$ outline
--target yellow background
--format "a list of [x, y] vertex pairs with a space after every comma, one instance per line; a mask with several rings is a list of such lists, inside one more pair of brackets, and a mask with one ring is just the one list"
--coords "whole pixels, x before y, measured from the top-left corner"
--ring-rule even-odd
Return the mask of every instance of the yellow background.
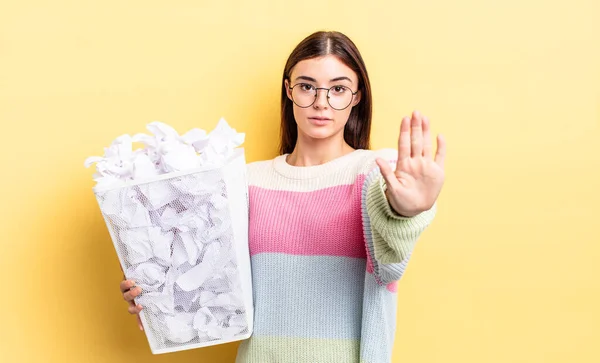
[[600, 316], [600, 212], [600, 151], [600, 4], [597, 0], [405, 1], [392, 3], [357, 1], [97, 1], [3, 1], [0, 7], [0, 181], [0, 277], [0, 362], [233, 362], [237, 343], [153, 357], [118, 291], [122, 273], [92, 190], [92, 170], [82, 167], [86, 157], [100, 154], [118, 134], [145, 132], [145, 124], [158, 119], [184, 132], [193, 127], [212, 129], [221, 115], [246, 136], [247, 161], [274, 158], [278, 146], [280, 77], [286, 57], [300, 40], [317, 29], [342, 30], [356, 42], [367, 64], [374, 91], [373, 148], [394, 147], [401, 117], [416, 109], [431, 117], [434, 129], [448, 139], [447, 181], [439, 201], [439, 216], [422, 237], [399, 289], [398, 323], [393, 362], [599, 362]]

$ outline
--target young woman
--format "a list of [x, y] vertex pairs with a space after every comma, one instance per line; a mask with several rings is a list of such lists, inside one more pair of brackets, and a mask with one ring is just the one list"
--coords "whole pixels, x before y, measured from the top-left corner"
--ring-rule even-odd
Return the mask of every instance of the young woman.
[[[272, 160], [250, 163], [248, 167], [250, 208], [249, 212], [249, 234], [255, 311], [253, 336], [240, 344], [237, 363], [316, 363], [320, 362], [375, 363], [390, 362], [396, 322], [396, 284], [402, 275], [418, 237], [434, 218], [437, 198], [444, 182], [445, 141], [440, 135], [437, 139], [437, 151], [433, 156], [429, 119], [416, 111], [401, 121], [398, 149], [369, 150], [372, 100], [368, 74], [359, 51], [349, 38], [338, 32], [317, 32], [304, 39], [292, 52], [283, 71], [281, 103], [281, 155]], [[120, 283], [131, 314], [139, 314], [142, 308], [132, 300], [142, 292], [132, 281], [126, 280]]]

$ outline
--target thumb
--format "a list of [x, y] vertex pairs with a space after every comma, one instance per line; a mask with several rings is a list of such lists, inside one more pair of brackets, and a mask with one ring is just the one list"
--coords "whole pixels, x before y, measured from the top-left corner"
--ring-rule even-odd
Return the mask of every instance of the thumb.
[[389, 189], [396, 185], [398, 183], [399, 183], [394, 172], [391, 168], [391, 167], [386, 161], [381, 158], [376, 158], [376, 162], [379, 167], [381, 173]]
[[143, 331], [143, 325], [139, 314], [140, 313], [136, 314], [137, 318], [138, 326], [141, 331]]

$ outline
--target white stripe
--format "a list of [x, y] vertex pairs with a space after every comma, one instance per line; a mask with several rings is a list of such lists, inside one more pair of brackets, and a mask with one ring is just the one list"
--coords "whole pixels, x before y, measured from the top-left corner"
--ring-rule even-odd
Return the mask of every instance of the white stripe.
[[378, 156], [389, 161], [397, 159], [397, 151], [393, 149], [382, 149], [377, 151], [367, 150], [359, 150], [350, 155], [348, 159], [341, 163], [330, 162], [322, 165], [307, 167], [293, 167], [288, 164], [282, 169], [276, 166], [285, 163], [285, 155], [279, 156], [271, 160], [254, 162], [247, 165], [249, 185], [272, 190], [281, 190], [297, 192], [308, 192], [343, 185], [351, 185], [355, 183], [358, 175], [367, 173], [376, 167], [375, 160]]

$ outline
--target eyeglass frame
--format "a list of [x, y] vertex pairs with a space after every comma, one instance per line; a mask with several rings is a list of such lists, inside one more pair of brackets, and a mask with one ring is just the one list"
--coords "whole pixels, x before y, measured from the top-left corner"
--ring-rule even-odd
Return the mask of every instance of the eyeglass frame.
[[[327, 102], [330, 107], [335, 110], [339, 111], [347, 109], [352, 103], [354, 97], [360, 90], [353, 92], [351, 88], [341, 85], [337, 85], [329, 88], [319, 87], [314, 87], [315, 91], [314, 100], [310, 105], [306, 106], [300, 106], [294, 101], [293, 96], [291, 96], [292, 102], [298, 107], [303, 108], [307, 108], [313, 106], [316, 101], [318, 97], [318, 90], [327, 90]], [[329, 101], [330, 98], [329, 93], [331, 89], [336, 87], [342, 87], [346, 88], [350, 91], [352, 96], [349, 103], [346, 107], [339, 109], [333, 107]], [[290, 91], [293, 91], [293, 88], [299, 85], [311, 85], [307, 83], [301, 82], [289, 87]]]

